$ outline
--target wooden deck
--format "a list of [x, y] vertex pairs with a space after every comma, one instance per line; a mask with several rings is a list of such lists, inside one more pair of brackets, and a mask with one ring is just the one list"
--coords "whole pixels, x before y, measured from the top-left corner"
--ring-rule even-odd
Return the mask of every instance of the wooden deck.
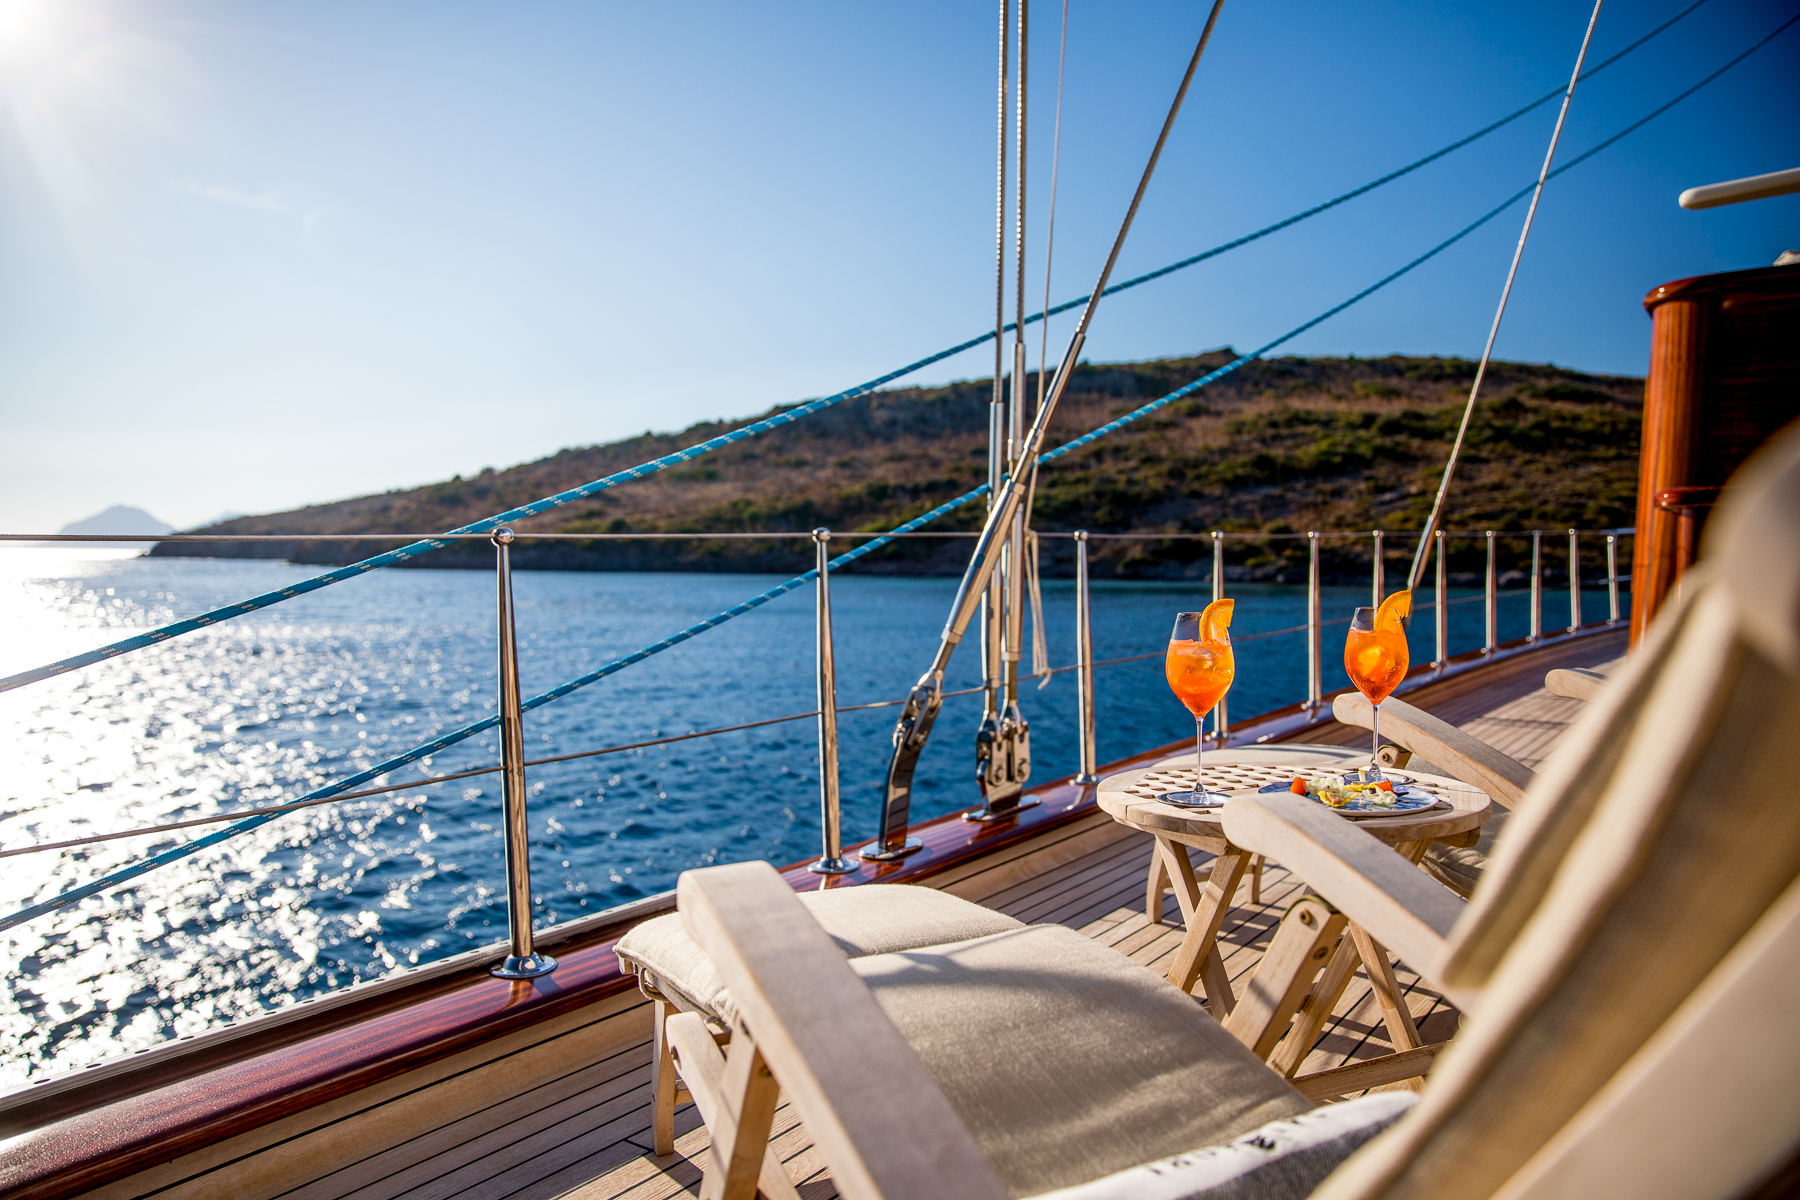
[[[366, 1131], [368, 1156], [320, 1178], [301, 1170], [287, 1187], [226, 1187], [230, 1165], [157, 1188], [109, 1186], [90, 1196], [280, 1195], [290, 1200], [551, 1200], [647, 1200], [697, 1194], [708, 1142], [691, 1105], [678, 1111], [676, 1153], [660, 1158], [651, 1153], [648, 1005], [626, 998], [583, 1021], [570, 1019], [528, 1049], [536, 1057], [529, 1071], [522, 1056], [510, 1075], [489, 1063], [459, 1082], [453, 1069], [441, 1072], [416, 1094], [459, 1090], [462, 1100], [437, 1121], [412, 1116], [403, 1135], [382, 1134], [378, 1108], [345, 1109], [345, 1137]], [[981, 862], [936, 882], [945, 889], [1033, 923], [1060, 922], [1161, 972], [1181, 940], [1180, 915], [1171, 895], [1159, 923], [1142, 912], [1151, 841], [1097, 815], [1037, 844]], [[1448, 687], [1428, 708], [1536, 767], [1582, 707], [1543, 692], [1541, 659], [1530, 676], [1497, 670], [1478, 688]], [[1388, 1053], [1392, 1049], [1368, 979], [1359, 971], [1299, 1069], [1304, 1074]], [[1251, 903], [1247, 878], [1220, 936], [1228, 971], [1239, 984], [1256, 964], [1281, 914], [1304, 886], [1273, 863], [1264, 872], [1259, 900]], [[792, 1110], [782, 1107], [773, 1142], [807, 1200], [836, 1196], [825, 1167]], [[1401, 964], [1397, 972], [1425, 1042], [1443, 1041], [1456, 1029], [1457, 1013]], [[1603, 666], [1623, 653], [1622, 639], [1591, 639], [1567, 665]], [[1353, 743], [1367, 734], [1337, 726], [1307, 740]], [[408, 1102], [399, 1092], [381, 1103], [391, 1108]]]
[[[678, 1111], [676, 1153], [664, 1160], [651, 1155], [646, 1046], [617, 1056], [612, 1067], [589, 1068], [597, 1078], [583, 1095], [606, 1125], [550, 1110], [548, 1093], [542, 1119], [525, 1119], [534, 1132], [554, 1123], [565, 1144], [579, 1143], [591, 1152], [582, 1162], [594, 1176], [566, 1192], [555, 1181], [508, 1190], [500, 1177], [473, 1189], [385, 1190], [354, 1195], [393, 1197], [567, 1197], [571, 1200], [651, 1200], [697, 1194], [708, 1141], [691, 1106]], [[1147, 836], [1130, 834], [1099, 854], [1050, 870], [989, 897], [987, 904], [1029, 922], [1066, 924], [1160, 972], [1164, 971], [1183, 934], [1173, 897], [1166, 902], [1165, 921], [1151, 925], [1142, 909], [1150, 846]], [[1366, 978], [1359, 972], [1299, 1072], [1307, 1073], [1391, 1052], [1378, 1006]], [[1281, 913], [1300, 893], [1303, 885], [1278, 867], [1265, 872], [1260, 904], [1249, 904], [1247, 881], [1221, 935], [1227, 968], [1238, 987], [1254, 967]], [[824, 1166], [790, 1108], [784, 1105], [777, 1118], [775, 1143], [806, 1200], [836, 1196]], [[1403, 966], [1396, 971], [1426, 1042], [1443, 1041], [1454, 1032], [1456, 1013]]]

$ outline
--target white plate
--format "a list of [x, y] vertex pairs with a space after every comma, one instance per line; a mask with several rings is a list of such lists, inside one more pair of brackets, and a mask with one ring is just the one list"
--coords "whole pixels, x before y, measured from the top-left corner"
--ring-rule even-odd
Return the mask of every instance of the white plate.
[[[1450, 808], [1449, 803], [1423, 790], [1402, 784], [1395, 788], [1396, 802], [1390, 806], [1378, 805], [1360, 798], [1340, 807], [1333, 808], [1314, 798], [1314, 802], [1346, 816], [1364, 818], [1415, 814], [1439, 807]], [[1276, 781], [1257, 789], [1261, 793], [1274, 794], [1290, 791], [1291, 785]]]

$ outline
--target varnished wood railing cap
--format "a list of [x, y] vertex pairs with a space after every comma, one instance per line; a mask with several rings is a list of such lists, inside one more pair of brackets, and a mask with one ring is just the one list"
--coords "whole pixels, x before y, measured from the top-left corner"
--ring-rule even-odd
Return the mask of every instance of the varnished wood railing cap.
[[1800, 263], [1709, 274], [1671, 281], [1651, 290], [1645, 297], [1643, 303], [1647, 312], [1653, 312], [1660, 305], [1674, 299], [1697, 299], [1712, 293], [1728, 290], [1778, 293], [1800, 288]]

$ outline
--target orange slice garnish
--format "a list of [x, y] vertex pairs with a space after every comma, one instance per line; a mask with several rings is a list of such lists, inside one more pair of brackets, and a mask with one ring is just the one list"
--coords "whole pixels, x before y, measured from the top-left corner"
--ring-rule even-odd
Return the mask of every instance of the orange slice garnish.
[[1410, 590], [1402, 590], [1394, 593], [1383, 600], [1376, 615], [1375, 629], [1401, 629], [1410, 616], [1412, 605], [1412, 594]]
[[1202, 639], [1208, 641], [1227, 641], [1235, 604], [1234, 599], [1224, 598], [1210, 603], [1201, 613], [1200, 631]]

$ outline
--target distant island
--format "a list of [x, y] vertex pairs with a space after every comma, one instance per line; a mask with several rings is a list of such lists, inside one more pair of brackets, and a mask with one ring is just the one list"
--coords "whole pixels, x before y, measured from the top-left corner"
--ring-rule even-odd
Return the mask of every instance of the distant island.
[[[1458, 358], [1389, 356], [1381, 358], [1281, 358], [1252, 363], [1203, 390], [1075, 452], [1042, 471], [1033, 516], [1038, 530], [1149, 534], [1222, 530], [1253, 533], [1421, 528], [1476, 366]], [[975, 380], [938, 387], [894, 389], [853, 400], [678, 467], [518, 524], [520, 532], [605, 532], [885, 530], [984, 482], [989, 381]], [[1490, 367], [1449, 502], [1448, 528], [1512, 530], [1617, 527], [1633, 521], [1643, 381], [1541, 365], [1494, 362]], [[532, 463], [421, 487], [217, 523], [198, 533], [425, 533], [447, 530], [717, 436], [747, 419], [563, 451]], [[522, 543], [513, 553], [522, 569], [796, 572], [811, 565], [811, 546], [801, 541], [702, 542], [671, 540]], [[1190, 357], [1078, 367], [1052, 426], [1050, 443], [1062, 444], [1236, 357], [1229, 348]], [[1099, 577], [1180, 578], [1207, 574], [1211, 552], [1204, 540], [1094, 542], [1094, 570]], [[219, 543], [161, 543], [155, 555], [268, 557], [323, 564], [355, 561], [385, 547], [370, 543]], [[878, 573], [955, 574], [967, 558], [967, 539], [916, 540], [878, 550], [854, 569]], [[1231, 541], [1230, 576], [1274, 581], [1304, 578], [1305, 540]], [[420, 566], [487, 568], [493, 559], [486, 545], [465, 543], [429, 555]], [[1327, 542], [1323, 554], [1332, 575], [1367, 572], [1366, 543]], [[1073, 546], [1067, 539], [1043, 541], [1044, 573], [1072, 574]], [[984, 507], [977, 501], [938, 521], [938, 529], [977, 529]], [[1473, 544], [1451, 558], [1459, 573], [1477, 568]], [[1504, 564], [1518, 563], [1518, 543], [1506, 543]]]
[[[174, 527], [160, 520], [141, 508], [122, 505], [113, 505], [96, 515], [64, 525], [57, 533], [72, 535], [157, 535], [175, 532]], [[93, 547], [144, 548], [144, 544], [136, 542], [96, 542], [85, 544]], [[44, 543], [51, 546], [58, 543]]]

